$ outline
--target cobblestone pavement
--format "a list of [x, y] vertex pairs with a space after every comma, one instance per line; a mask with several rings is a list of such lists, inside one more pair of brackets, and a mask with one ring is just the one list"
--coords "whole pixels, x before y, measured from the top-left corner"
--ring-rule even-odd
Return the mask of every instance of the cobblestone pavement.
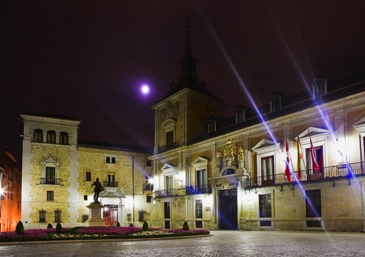
[[57, 257], [84, 256], [102, 257], [107, 256], [139, 256], [163, 256], [176, 257], [197, 256], [201, 257], [214, 256], [222, 256], [226, 257], [237, 256], [365, 256], [365, 233], [319, 232], [295, 232], [273, 231], [211, 231], [212, 236], [204, 237], [154, 240], [112, 241], [79, 242], [45, 243], [32, 243], [12, 245], [8, 245], [0, 244], [0, 257], [17, 256], [53, 256]]

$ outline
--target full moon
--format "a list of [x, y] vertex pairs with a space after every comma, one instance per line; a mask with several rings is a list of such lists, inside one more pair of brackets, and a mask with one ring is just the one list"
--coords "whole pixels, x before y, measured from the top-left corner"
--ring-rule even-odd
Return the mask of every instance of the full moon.
[[142, 93], [145, 94], [145, 95], [149, 93], [149, 89], [150, 90], [148, 85], [143, 85], [141, 89]]

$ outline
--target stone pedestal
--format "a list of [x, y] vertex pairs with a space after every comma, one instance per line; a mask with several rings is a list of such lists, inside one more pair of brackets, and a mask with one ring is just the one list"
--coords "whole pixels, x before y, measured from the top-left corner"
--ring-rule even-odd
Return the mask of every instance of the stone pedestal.
[[85, 223], [89, 226], [105, 226], [105, 222], [104, 221], [101, 217], [101, 210], [103, 207], [104, 206], [99, 203], [92, 203], [89, 205], [85, 207], [89, 208], [89, 218]]

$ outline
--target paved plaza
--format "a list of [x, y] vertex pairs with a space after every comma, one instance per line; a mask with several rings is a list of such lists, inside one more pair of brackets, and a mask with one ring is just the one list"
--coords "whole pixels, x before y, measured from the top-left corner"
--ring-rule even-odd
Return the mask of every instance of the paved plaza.
[[26, 243], [14, 245], [7, 245], [0, 243], [0, 257], [17, 256], [53, 256], [57, 257], [80, 256], [106, 257], [117, 256], [161, 256], [178, 257], [197, 256], [201, 257], [216, 256], [222, 256], [226, 257], [237, 256], [365, 256], [365, 233], [321, 232], [294, 232], [272, 231], [211, 231], [212, 236], [204, 237], [195, 237], [176, 239], [144, 240], [134, 240], [132, 241], [124, 240], [81, 242]]

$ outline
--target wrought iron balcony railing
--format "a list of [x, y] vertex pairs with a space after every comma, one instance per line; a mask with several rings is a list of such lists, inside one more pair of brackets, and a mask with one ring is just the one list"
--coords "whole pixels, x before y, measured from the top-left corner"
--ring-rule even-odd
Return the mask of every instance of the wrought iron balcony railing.
[[104, 181], [103, 184], [104, 187], [118, 187], [118, 182], [112, 181]]
[[45, 178], [41, 178], [40, 184], [49, 184], [56, 185], [60, 185], [60, 179], [53, 179]]
[[156, 198], [173, 197], [179, 195], [177, 190], [175, 189], [164, 189], [166, 190], [161, 190], [155, 191], [155, 198]]
[[210, 185], [200, 185], [196, 186], [186, 186], [186, 195], [203, 194], [208, 194], [212, 193], [212, 189]]
[[295, 171], [290, 177], [290, 182], [284, 173], [277, 174], [270, 176], [252, 177], [244, 179], [244, 189], [277, 185], [293, 182], [304, 182], [309, 181], [328, 180], [330, 179], [333, 183], [334, 179], [338, 179], [342, 178], [349, 179], [353, 178], [354, 176], [365, 175], [365, 162], [358, 162], [354, 163], [350, 163], [332, 166], [324, 167], [317, 171], [311, 170]]
[[175, 148], [179, 147], [178, 143], [176, 142], [172, 142], [174, 143], [167, 144], [158, 148], [158, 153], [161, 153]]

